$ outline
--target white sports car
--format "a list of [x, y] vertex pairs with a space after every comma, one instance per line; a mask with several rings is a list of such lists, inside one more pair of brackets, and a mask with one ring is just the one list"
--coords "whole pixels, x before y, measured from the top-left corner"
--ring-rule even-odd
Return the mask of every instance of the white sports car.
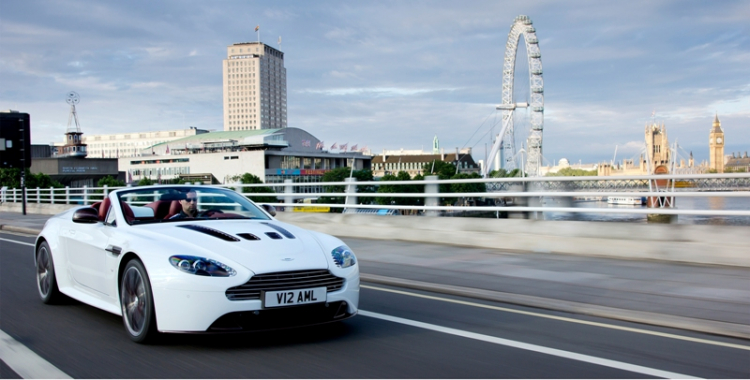
[[342, 320], [356, 315], [359, 301], [359, 270], [355, 255], [342, 241], [332, 236], [303, 229], [274, 219], [272, 206], [260, 207], [234, 191], [217, 187], [176, 185], [128, 188], [112, 192], [102, 201], [90, 207], [75, 208], [50, 218], [37, 238], [35, 259], [39, 294], [44, 303], [53, 303], [63, 294], [90, 305], [122, 316], [127, 333], [136, 342], [147, 342], [160, 332], [178, 332], [183, 333], [248, 331], [308, 325]]

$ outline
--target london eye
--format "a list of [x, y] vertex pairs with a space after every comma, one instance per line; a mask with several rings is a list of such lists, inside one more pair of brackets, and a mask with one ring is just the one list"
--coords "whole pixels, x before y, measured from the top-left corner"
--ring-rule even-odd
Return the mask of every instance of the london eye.
[[[502, 111], [502, 129], [495, 141], [488, 157], [490, 161], [485, 166], [483, 175], [487, 176], [492, 166], [491, 162], [496, 161], [495, 168], [510, 170], [519, 168], [530, 176], [538, 176], [540, 167], [542, 163], [542, 143], [544, 104], [544, 96], [541, 55], [535, 29], [530, 18], [524, 15], [516, 17], [509, 33], [503, 63], [502, 90], [502, 103], [496, 107]], [[528, 63], [528, 90], [522, 100], [515, 82], [517, 74], [516, 63], [521, 35], [523, 37]], [[522, 108], [525, 112], [528, 123], [514, 123], [514, 117]], [[519, 78], [519, 85], [526, 78]]]

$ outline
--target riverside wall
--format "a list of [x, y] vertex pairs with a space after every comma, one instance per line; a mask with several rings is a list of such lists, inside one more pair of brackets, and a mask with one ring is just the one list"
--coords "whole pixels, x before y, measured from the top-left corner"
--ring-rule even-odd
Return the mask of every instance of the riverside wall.
[[[653, 260], [702, 264], [750, 267], [750, 228], [745, 226], [694, 225], [672, 224], [647, 224], [604, 222], [527, 220], [519, 219], [450, 218], [416, 216], [386, 216], [354, 214], [303, 213], [278, 212], [278, 220], [342, 238], [356, 238], [379, 239], [475, 247], [521, 252], [540, 252], [641, 260]], [[77, 205], [56, 205], [27, 203], [27, 213], [53, 215]], [[5, 203], [0, 206], [0, 212], [21, 212], [21, 204]]]

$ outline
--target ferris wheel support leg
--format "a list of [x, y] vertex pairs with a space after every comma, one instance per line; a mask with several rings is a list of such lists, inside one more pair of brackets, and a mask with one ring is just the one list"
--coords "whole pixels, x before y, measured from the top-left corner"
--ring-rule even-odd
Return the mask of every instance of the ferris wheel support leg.
[[[503, 142], [504, 137], [512, 119], [513, 115], [513, 111], [511, 110], [508, 117], [505, 121], [502, 129], [493, 145], [488, 157], [488, 161], [494, 161], [494, 157], [497, 155], [500, 148]], [[482, 176], [486, 178], [490, 170], [491, 165], [486, 164], [483, 169]], [[495, 169], [500, 169], [499, 167]]]

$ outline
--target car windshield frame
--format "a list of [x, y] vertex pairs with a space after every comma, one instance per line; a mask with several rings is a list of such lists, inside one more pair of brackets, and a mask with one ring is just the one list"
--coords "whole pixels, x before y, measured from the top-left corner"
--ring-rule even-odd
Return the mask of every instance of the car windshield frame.
[[[219, 187], [183, 185], [170, 186], [143, 187], [121, 190], [116, 193], [118, 203], [128, 205], [130, 213], [126, 213], [124, 207], [120, 207], [126, 223], [130, 225], [137, 225], [186, 221], [217, 220], [272, 220], [265, 211], [247, 198], [233, 190]], [[198, 213], [196, 217], [183, 217], [169, 218], [180, 214], [172, 214], [168, 212], [172, 203], [176, 202], [181, 203], [191, 191], [196, 193], [196, 206]]]

